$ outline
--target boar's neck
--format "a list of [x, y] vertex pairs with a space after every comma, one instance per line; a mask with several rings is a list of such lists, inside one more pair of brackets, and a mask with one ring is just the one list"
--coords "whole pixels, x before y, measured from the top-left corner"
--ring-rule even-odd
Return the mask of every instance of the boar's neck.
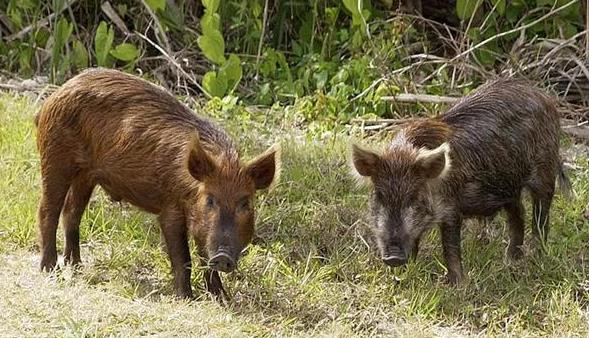
[[239, 156], [231, 139], [223, 130], [212, 122], [204, 118], [195, 115], [196, 118], [193, 124], [199, 135], [199, 140], [203, 149], [213, 156], [218, 158], [221, 162], [230, 162], [235, 164], [239, 164]]

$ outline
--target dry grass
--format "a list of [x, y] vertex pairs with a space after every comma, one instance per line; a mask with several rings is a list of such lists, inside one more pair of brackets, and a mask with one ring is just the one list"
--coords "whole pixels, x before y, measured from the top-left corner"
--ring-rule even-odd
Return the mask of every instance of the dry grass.
[[[187, 303], [171, 299], [171, 279], [168, 260], [160, 246], [160, 235], [154, 217], [129, 207], [113, 204], [100, 192], [94, 197], [82, 221], [82, 268], [74, 274], [67, 268], [50, 276], [37, 271], [35, 211], [39, 195], [38, 165], [32, 121], [33, 107], [30, 99], [5, 95], [0, 98], [0, 244], [0, 336], [364, 336], [457, 336], [461, 335], [572, 336], [589, 336], [589, 226], [581, 215], [589, 200], [589, 175], [587, 155], [581, 152], [571, 159], [580, 169], [571, 174], [578, 199], [571, 203], [556, 198], [552, 216], [552, 232], [547, 245], [548, 255], [539, 255], [533, 246], [526, 247], [526, 257], [516, 264], [504, 264], [503, 259], [506, 237], [503, 219], [496, 219], [488, 233], [488, 244], [478, 240], [480, 229], [472, 227], [464, 231], [463, 247], [468, 283], [453, 289], [440, 282], [444, 272], [437, 232], [432, 232], [424, 242], [419, 259], [403, 269], [390, 269], [380, 263], [370, 245], [372, 241], [365, 213], [367, 192], [355, 187], [346, 167], [347, 132], [335, 131], [328, 134], [300, 130], [293, 127], [293, 110], [274, 118], [263, 113], [249, 114], [242, 110], [227, 112], [223, 123], [234, 136], [248, 158], [279, 138], [283, 144], [284, 173], [281, 183], [271, 192], [258, 198], [257, 237], [241, 261], [238, 272], [222, 276], [233, 297], [227, 305], [221, 306], [207, 299]], [[202, 293], [200, 271], [195, 271], [192, 284]]]

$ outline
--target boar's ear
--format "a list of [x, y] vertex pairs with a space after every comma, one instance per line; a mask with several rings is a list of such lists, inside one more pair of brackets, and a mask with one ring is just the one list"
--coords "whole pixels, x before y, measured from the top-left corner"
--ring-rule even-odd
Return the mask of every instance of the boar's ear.
[[449, 154], [450, 148], [448, 143], [443, 143], [438, 147], [431, 150], [425, 148], [419, 149], [416, 160], [416, 164], [420, 173], [429, 179], [438, 178], [445, 176], [450, 168], [450, 159]]
[[203, 181], [206, 177], [211, 175], [216, 169], [216, 163], [207, 153], [202, 147], [200, 143], [198, 135], [194, 135], [191, 139], [188, 146], [188, 159], [187, 163], [188, 169], [191, 175], [194, 178], [199, 181]]
[[256, 189], [264, 189], [269, 187], [273, 182], [277, 182], [280, 174], [281, 158], [281, 149], [279, 144], [275, 144], [265, 152], [249, 162], [246, 167], [246, 171], [253, 180]]
[[379, 155], [356, 144], [352, 144], [352, 168], [358, 176], [370, 177], [375, 175], [377, 171], [377, 165], [380, 163], [381, 159]]

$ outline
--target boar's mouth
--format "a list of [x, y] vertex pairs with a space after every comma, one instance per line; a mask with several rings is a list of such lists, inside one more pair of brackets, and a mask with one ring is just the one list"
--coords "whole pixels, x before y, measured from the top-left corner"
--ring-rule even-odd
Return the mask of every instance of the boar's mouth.
[[402, 247], [398, 246], [392, 246], [386, 249], [386, 253], [383, 254], [382, 259], [385, 264], [392, 267], [396, 267], [404, 265], [407, 263], [407, 255]]
[[223, 250], [219, 250], [209, 259], [208, 264], [209, 268], [217, 271], [226, 272], [230, 272], [235, 269], [237, 265], [236, 261], [229, 252]]

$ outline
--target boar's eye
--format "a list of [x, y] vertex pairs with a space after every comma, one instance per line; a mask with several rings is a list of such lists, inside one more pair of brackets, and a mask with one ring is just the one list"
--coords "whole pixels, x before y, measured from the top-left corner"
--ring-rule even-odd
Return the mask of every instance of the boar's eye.
[[250, 200], [249, 198], [245, 198], [241, 200], [238, 205], [238, 210], [242, 212], [244, 212], [249, 211], [250, 207]]
[[208, 195], [206, 201], [206, 205], [208, 208], [212, 208], [214, 207], [216, 203], [214, 197], [210, 195]]
[[384, 194], [380, 191], [375, 191], [375, 195], [374, 193], [375, 198], [377, 201], [381, 201], [385, 199], [384, 196]]

